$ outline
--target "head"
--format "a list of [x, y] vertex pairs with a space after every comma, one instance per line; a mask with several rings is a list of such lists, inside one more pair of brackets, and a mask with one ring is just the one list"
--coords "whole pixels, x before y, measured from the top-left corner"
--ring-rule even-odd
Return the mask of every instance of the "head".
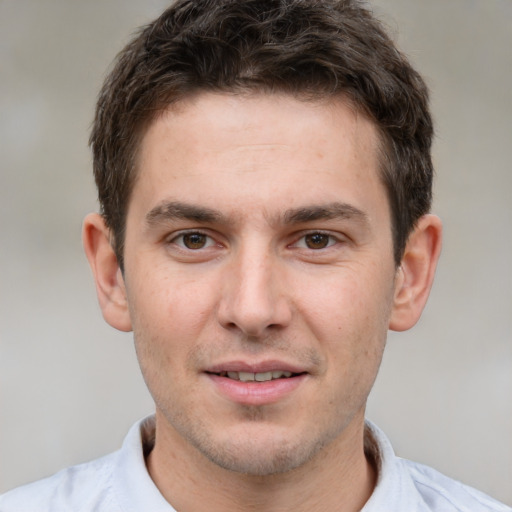
[[123, 261], [126, 214], [138, 172], [138, 156], [141, 140], [154, 119], [170, 106], [201, 92], [229, 92], [235, 94], [250, 92], [285, 93], [306, 102], [343, 96], [356, 109], [373, 121], [379, 133], [379, 164], [380, 176], [387, 192], [391, 214], [395, 264], [399, 265], [408, 237], [419, 218], [430, 210], [433, 172], [430, 151], [433, 129], [428, 107], [428, 93], [423, 80], [396, 48], [379, 23], [361, 2], [350, 0], [303, 1], [299, 0], [177, 0], [157, 19], [139, 32], [120, 54], [101, 91], [90, 141], [94, 157], [94, 170], [101, 208], [121, 269]]
[[182, 459], [183, 465], [210, 474], [220, 468], [253, 475], [272, 475], [324, 461], [323, 467], [364, 461], [362, 442], [365, 404], [380, 363], [388, 329], [406, 330], [417, 321], [429, 292], [440, 245], [440, 223], [428, 214], [432, 174], [429, 154], [431, 127], [424, 84], [367, 11], [355, 2], [303, 0], [274, 1], [181, 0], [143, 30], [121, 54], [100, 95], [92, 143], [103, 218], [93, 213], [84, 224], [84, 245], [94, 272], [104, 318], [116, 328], [133, 331], [141, 369], [157, 406], [157, 435], [151, 458], [164, 467], [170, 456]]

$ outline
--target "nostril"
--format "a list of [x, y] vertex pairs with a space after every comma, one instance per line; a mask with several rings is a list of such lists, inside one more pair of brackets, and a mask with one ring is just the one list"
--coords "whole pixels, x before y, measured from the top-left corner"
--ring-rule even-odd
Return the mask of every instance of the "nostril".
[[220, 324], [225, 329], [232, 331], [237, 330], [247, 336], [257, 338], [263, 336], [270, 331], [276, 332], [289, 324], [291, 317], [290, 304], [282, 292], [282, 288], [277, 282], [271, 283], [261, 278], [258, 282], [254, 276], [249, 277], [244, 276], [241, 282], [237, 281], [233, 282], [228, 280], [219, 302], [217, 317]]

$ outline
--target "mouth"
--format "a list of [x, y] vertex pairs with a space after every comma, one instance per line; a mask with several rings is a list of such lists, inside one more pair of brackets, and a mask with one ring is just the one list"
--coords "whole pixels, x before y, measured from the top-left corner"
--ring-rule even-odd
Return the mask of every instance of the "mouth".
[[303, 385], [309, 374], [304, 369], [275, 361], [252, 365], [247, 363], [233, 361], [208, 368], [205, 373], [219, 394], [232, 402], [245, 405], [267, 405], [279, 402], [290, 396]]
[[258, 372], [257, 373], [244, 371], [223, 371], [216, 373], [211, 373], [215, 375], [237, 381], [246, 382], [266, 382], [279, 379], [287, 379], [303, 374], [301, 373], [294, 373], [290, 371], [282, 370], [272, 370], [274, 371]]

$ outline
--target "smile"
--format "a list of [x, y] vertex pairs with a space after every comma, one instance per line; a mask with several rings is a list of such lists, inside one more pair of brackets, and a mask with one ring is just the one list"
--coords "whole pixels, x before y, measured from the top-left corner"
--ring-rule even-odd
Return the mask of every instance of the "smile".
[[291, 378], [294, 374], [289, 371], [279, 370], [271, 371], [255, 373], [251, 372], [239, 371], [228, 371], [220, 372], [218, 375], [222, 377], [226, 377], [230, 379], [245, 382], [250, 382], [254, 381], [259, 382], [264, 382], [284, 378]]
[[250, 368], [242, 370], [216, 368], [214, 371], [206, 371], [205, 374], [209, 379], [215, 390], [223, 397], [234, 403], [257, 406], [268, 405], [279, 402], [298, 390], [308, 379], [308, 372], [300, 371], [291, 371], [291, 369], [264, 369], [268, 371], [246, 371]]

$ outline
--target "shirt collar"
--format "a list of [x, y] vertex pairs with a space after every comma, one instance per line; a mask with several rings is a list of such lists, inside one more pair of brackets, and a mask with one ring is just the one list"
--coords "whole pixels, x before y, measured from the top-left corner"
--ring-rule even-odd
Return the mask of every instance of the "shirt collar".
[[161, 494], [149, 475], [145, 462], [144, 453], [148, 454], [154, 443], [155, 421], [154, 416], [149, 416], [134, 425], [128, 433], [118, 454], [114, 471], [113, 489], [123, 511], [128, 512], [135, 512], [143, 510], [154, 512], [173, 512], [174, 510]]
[[375, 462], [378, 476], [376, 486], [370, 498], [360, 512], [380, 512], [384, 510], [392, 510], [396, 512], [429, 512], [428, 508], [421, 497], [405, 465], [404, 461], [396, 456], [390, 442], [384, 433], [373, 423], [367, 420], [365, 426], [365, 449], [367, 456]]

